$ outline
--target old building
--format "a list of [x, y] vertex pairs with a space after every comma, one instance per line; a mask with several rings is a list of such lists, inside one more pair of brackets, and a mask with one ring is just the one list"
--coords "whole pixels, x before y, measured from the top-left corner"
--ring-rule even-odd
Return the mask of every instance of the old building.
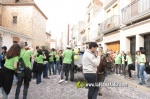
[[97, 0], [92, 0], [88, 5], [86, 9], [86, 14], [87, 18], [86, 27], [85, 36], [82, 37], [85, 38], [86, 36], [86, 43], [85, 46], [88, 47], [86, 45], [87, 44], [94, 39], [92, 38], [93, 36], [93, 32], [94, 34], [93, 30], [94, 31], [92, 27], [93, 22], [94, 18], [100, 10], [102, 8], [103, 4], [101, 1]]
[[49, 47], [48, 48], [49, 50], [50, 46], [51, 38], [51, 34], [47, 32], [46, 33], [46, 39], [45, 46]]
[[104, 50], [109, 49], [107, 50], [118, 51], [116, 50], [120, 51], [120, 18], [121, 20], [120, 13], [121, 13], [120, 10], [120, 0], [105, 0], [104, 2], [104, 6], [103, 6], [105, 13], [105, 19], [101, 24], [101, 34], [102, 32], [104, 36], [103, 37], [103, 44]]
[[122, 10], [121, 8], [122, 16], [122, 22], [123, 26], [122, 27], [120, 39], [121, 41], [120, 46], [121, 44], [121, 50], [130, 51], [133, 56], [135, 55], [135, 51], [139, 50], [143, 48], [146, 50], [146, 55], [148, 60], [150, 60], [150, 0], [122, 0]]
[[71, 33], [69, 34], [71, 34], [70, 38], [71, 36], [70, 42], [71, 40], [70, 45], [74, 48], [80, 48], [78, 49], [83, 50], [82, 43], [85, 43], [83, 42], [82, 41], [82, 36], [81, 31], [86, 28], [86, 22], [84, 21], [79, 21], [71, 27]]
[[[34, 49], [36, 45], [43, 46], [45, 46], [46, 30], [46, 22], [48, 18], [45, 15], [34, 2], [33, 0], [2, 0], [2, 4], [1, 11], [2, 14], [1, 19], [1, 26], [6, 28], [6, 29], [14, 31], [23, 35], [25, 35], [33, 39], [31, 43]], [[20, 37], [18, 36], [16, 37], [20, 39]]]

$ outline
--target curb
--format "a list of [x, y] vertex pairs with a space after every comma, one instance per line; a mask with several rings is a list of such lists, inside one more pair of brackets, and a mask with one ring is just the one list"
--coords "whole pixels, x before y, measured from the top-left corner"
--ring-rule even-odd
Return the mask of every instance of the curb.
[[120, 77], [117, 77], [117, 78], [122, 80], [128, 83], [129, 84], [130, 84], [136, 87], [137, 88], [139, 88], [145, 91], [150, 92], [150, 88], [147, 88], [143, 86], [137, 84], [127, 80]]

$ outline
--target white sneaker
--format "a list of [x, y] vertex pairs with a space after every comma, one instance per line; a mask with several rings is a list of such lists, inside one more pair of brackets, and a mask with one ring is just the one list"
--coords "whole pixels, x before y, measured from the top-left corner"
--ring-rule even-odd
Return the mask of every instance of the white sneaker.
[[36, 79], [33, 79], [32, 82], [36, 82]]
[[59, 81], [59, 84], [63, 82], [64, 80], [63, 79]]
[[120, 74], [117, 75], [120, 76]]
[[65, 83], [68, 83], [68, 81], [65, 81]]

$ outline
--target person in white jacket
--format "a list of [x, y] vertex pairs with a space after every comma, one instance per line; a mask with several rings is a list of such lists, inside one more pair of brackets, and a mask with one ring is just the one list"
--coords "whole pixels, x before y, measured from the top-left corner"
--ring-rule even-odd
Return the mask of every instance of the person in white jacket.
[[92, 41], [89, 45], [89, 49], [86, 51], [85, 52], [83, 56], [82, 62], [83, 66], [83, 70], [84, 76], [87, 81], [89, 91], [88, 89], [88, 99], [97, 99], [98, 90], [99, 90], [98, 86], [95, 86], [95, 84], [97, 81], [97, 74], [96, 76], [97, 69], [98, 65], [99, 67], [100, 61], [100, 53], [96, 54], [97, 53], [97, 49], [98, 47], [97, 43], [93, 42]]

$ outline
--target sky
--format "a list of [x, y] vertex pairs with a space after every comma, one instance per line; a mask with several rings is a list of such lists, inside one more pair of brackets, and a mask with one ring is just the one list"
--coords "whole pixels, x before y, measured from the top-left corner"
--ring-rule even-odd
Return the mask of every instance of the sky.
[[48, 18], [47, 22], [46, 29], [47, 32], [51, 31], [52, 36], [56, 36], [55, 37], [60, 35], [60, 33], [64, 31], [67, 25], [68, 24], [72, 24], [77, 23], [80, 19], [81, 21], [86, 19], [85, 14], [86, 16], [86, 8], [88, 4], [89, 4], [91, 0], [34, 0], [37, 5], [44, 13]]

